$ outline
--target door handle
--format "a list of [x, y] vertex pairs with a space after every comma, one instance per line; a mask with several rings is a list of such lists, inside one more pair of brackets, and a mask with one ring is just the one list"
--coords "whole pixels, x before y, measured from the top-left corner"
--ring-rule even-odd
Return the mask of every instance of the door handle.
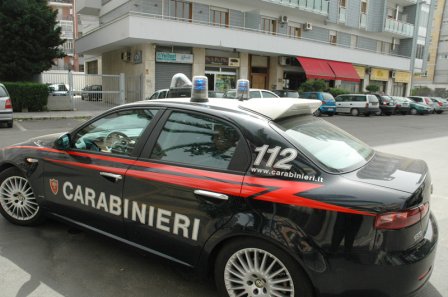
[[211, 198], [222, 200], [228, 200], [228, 196], [224, 194], [213, 192], [201, 190], [194, 190], [194, 194]]
[[109, 179], [111, 179], [115, 182], [117, 182], [121, 180], [122, 180], [122, 175], [110, 173], [108, 172], [100, 172], [100, 175]]

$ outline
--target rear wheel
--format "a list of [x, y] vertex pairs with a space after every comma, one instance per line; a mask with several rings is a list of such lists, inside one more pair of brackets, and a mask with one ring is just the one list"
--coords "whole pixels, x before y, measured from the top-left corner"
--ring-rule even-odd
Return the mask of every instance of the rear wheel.
[[418, 113], [416, 109], [414, 108], [413, 107], [410, 111], [411, 115], [416, 115]]
[[218, 290], [220, 296], [226, 296], [230, 297], [241, 296], [280, 296], [303, 297], [313, 297], [313, 290], [311, 285], [305, 274], [294, 260], [286, 253], [277, 247], [261, 240], [253, 239], [245, 239], [232, 242], [225, 246], [218, 255], [215, 267], [215, 279]]
[[351, 109], [351, 112], [350, 112], [352, 116], [358, 116], [359, 114], [359, 110], [357, 109]]
[[38, 204], [33, 191], [28, 181], [20, 171], [16, 168], [10, 168], [0, 173], [0, 213], [10, 222], [18, 225], [29, 226], [39, 224], [43, 219], [42, 212]]
[[12, 128], [13, 126], [13, 120], [7, 122], [7, 126], [8, 128]]
[[439, 110], [435, 112], [438, 114], [440, 114], [444, 111]]
[[321, 116], [321, 112], [319, 108], [313, 113], [315, 115], [313, 116], [320, 117]]

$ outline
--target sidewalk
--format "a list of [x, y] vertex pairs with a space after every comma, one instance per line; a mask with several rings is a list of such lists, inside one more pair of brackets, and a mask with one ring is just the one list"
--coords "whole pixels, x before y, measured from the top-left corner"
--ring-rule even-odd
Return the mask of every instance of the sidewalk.
[[14, 112], [13, 116], [15, 120], [36, 120], [57, 119], [80, 118], [91, 118], [105, 111], [96, 110], [94, 111], [57, 111], [35, 112]]

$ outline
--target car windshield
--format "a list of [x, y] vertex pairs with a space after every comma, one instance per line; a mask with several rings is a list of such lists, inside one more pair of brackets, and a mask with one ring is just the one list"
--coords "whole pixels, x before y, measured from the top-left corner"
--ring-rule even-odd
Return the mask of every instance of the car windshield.
[[282, 119], [271, 123], [276, 127], [283, 131], [287, 139], [300, 149], [303, 153], [325, 167], [328, 171], [338, 173], [354, 170], [366, 164], [375, 153], [369, 146], [337, 127], [321, 119], [316, 118], [311, 115]]

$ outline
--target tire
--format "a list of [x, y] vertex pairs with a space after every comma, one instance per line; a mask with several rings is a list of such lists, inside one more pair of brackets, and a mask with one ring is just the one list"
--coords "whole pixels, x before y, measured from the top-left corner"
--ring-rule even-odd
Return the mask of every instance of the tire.
[[355, 108], [356, 109], [351, 109], [350, 113], [351, 113], [352, 116], [359, 116], [359, 110]]
[[13, 120], [7, 122], [7, 126], [8, 128], [12, 128], [13, 126]]
[[321, 112], [319, 108], [313, 113], [314, 116], [319, 117], [320, 117], [322, 113]]
[[26, 226], [33, 226], [42, 223], [44, 219], [41, 208], [39, 207], [32, 188], [28, 181], [21, 171], [16, 168], [9, 168], [0, 173], [0, 213], [10, 222], [17, 225]]
[[444, 111], [439, 110], [435, 112], [438, 114], [440, 114]]
[[410, 111], [411, 116], [412, 115], [416, 115], [418, 113], [416, 109], [414, 108], [413, 107]]
[[[279, 291], [285, 295], [286, 291], [273, 289], [270, 285], [271, 278], [269, 279], [270, 272], [282, 270], [280, 274], [274, 276], [274, 281], [282, 278], [287, 279], [281, 283], [283, 288], [292, 289], [295, 297], [313, 297], [313, 289], [307, 277], [296, 261], [284, 251], [277, 247], [264, 241], [256, 239], [244, 239], [231, 242], [223, 247], [216, 258], [214, 274], [219, 296], [232, 297], [245, 292], [244, 296], [256, 296], [260, 294], [263, 296], [280, 296]], [[248, 266], [248, 260], [252, 260], [257, 257], [259, 265], [258, 270], [254, 261]], [[267, 269], [274, 259], [278, 261], [270, 270]], [[262, 267], [263, 258], [266, 262]], [[244, 283], [237, 282], [242, 279]], [[231, 282], [230, 278], [236, 280]], [[236, 270], [236, 274], [231, 273]], [[273, 294], [277, 291], [277, 295]]]

